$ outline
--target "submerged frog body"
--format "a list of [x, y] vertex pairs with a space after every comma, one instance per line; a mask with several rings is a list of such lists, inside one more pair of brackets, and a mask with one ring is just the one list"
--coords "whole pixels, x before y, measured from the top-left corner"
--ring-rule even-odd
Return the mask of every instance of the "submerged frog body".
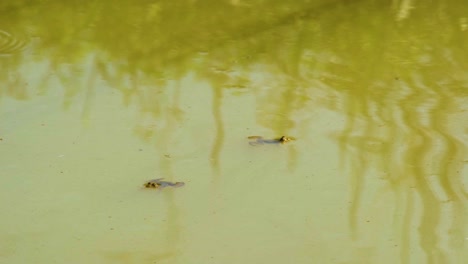
[[154, 179], [149, 181], [144, 184], [145, 189], [146, 188], [163, 189], [167, 187], [175, 187], [173, 188], [181, 187], [185, 185], [184, 182], [173, 182], [163, 181], [163, 178], [157, 178], [159, 179]]
[[283, 144], [290, 141], [294, 140], [296, 139], [292, 137], [282, 136], [280, 138], [274, 139], [263, 139], [263, 137], [259, 136], [249, 136], [248, 139], [254, 140], [248, 143], [251, 145], [270, 144]]

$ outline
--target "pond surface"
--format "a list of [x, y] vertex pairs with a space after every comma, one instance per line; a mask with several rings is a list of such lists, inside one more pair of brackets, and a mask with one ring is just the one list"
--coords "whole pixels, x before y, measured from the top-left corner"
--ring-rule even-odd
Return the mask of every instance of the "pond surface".
[[[464, 263], [468, 257], [468, 6], [464, 1], [316, 1], [154, 1], [90, 1], [71, 2], [51, 0], [45, 1], [1, 1], [0, 6], [0, 229], [0, 263], [206, 263]], [[249, 144], [248, 136], [261, 136], [268, 140], [288, 135], [297, 139], [283, 144]], [[146, 189], [144, 183], [157, 178], [186, 184], [178, 188]]]

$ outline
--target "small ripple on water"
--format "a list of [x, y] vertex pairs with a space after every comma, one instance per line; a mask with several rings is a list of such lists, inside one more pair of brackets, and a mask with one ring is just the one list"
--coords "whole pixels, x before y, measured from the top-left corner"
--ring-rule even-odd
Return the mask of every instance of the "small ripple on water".
[[28, 43], [27, 39], [23, 37], [13, 35], [6, 31], [0, 29], [0, 56], [7, 56], [12, 55], [16, 53], [18, 53], [24, 50]]

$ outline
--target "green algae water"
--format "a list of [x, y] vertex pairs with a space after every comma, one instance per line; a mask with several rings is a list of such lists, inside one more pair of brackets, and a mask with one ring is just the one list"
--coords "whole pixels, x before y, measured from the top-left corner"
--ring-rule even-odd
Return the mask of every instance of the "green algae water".
[[[4, 1], [0, 2], [0, 264], [38, 263], [147, 263], [170, 264], [347, 263], [465, 263], [468, 258], [468, 73], [468, 5], [463, 1], [370, 1], [254, 1], [236, 0], [214, 1], [80, 1]], [[143, 184], [158, 177], [170, 182], [185, 182], [180, 188], [146, 189]], [[287, 136], [297, 139], [283, 144], [249, 144], [250, 136], [260, 136], [267, 140]]]

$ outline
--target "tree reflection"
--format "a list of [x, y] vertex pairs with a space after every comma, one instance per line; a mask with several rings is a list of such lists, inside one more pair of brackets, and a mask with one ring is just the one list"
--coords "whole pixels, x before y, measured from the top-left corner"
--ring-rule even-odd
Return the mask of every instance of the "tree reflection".
[[[254, 92], [260, 110], [256, 113], [260, 124], [279, 134], [285, 134], [297, 124], [293, 117], [304, 115], [318, 108], [326, 108], [346, 116], [344, 129], [331, 136], [339, 145], [342, 165], [351, 167], [349, 222], [354, 240], [361, 240], [366, 234], [362, 219], [376, 213], [362, 204], [363, 197], [377, 197], [380, 190], [365, 189], [366, 180], [380, 174], [386, 182], [385, 191], [392, 192], [399, 232], [395, 237], [402, 244], [401, 263], [411, 263], [412, 258], [408, 249], [415, 245], [408, 242], [416, 237], [429, 263], [450, 263], [452, 257], [438, 244], [441, 239], [438, 230], [456, 230], [447, 234], [447, 248], [463, 249], [467, 218], [467, 193], [463, 186], [462, 172], [466, 164], [466, 132], [459, 126], [466, 126], [466, 106], [468, 91], [466, 48], [468, 41], [466, 17], [467, 7], [462, 1], [419, 4], [408, 1], [396, 1], [387, 6], [369, 1], [336, 1], [329, 3], [302, 1], [288, 2], [240, 1], [139, 1], [119, 1], [119, 5], [97, 1], [77, 2], [51, 1], [38, 5], [30, 5], [28, 1], [0, 4], [0, 10], [9, 16], [0, 16], [0, 25], [11, 25], [4, 29], [11, 37], [27, 28], [38, 41], [30, 43], [32, 54], [22, 53], [22, 49], [3, 48], [9, 53], [0, 60], [2, 66], [0, 96], [24, 100], [46, 92], [57, 82], [64, 92], [63, 107], [79, 102], [78, 95], [84, 95], [83, 108], [90, 112], [89, 101], [100, 79], [123, 95], [125, 105], [136, 104], [145, 116], [135, 130], [140, 137], [149, 141], [158, 133], [167, 143], [171, 130], [184, 114], [178, 103], [179, 87], [172, 92], [168, 89], [174, 82], [191, 73], [213, 85], [213, 115], [218, 133], [212, 150], [213, 162], [217, 162], [224, 134], [221, 112], [224, 89]], [[31, 58], [44, 69], [39, 82], [29, 83], [29, 76], [22, 74], [21, 65]], [[416, 221], [419, 228], [416, 236], [412, 227]], [[264, 78], [260, 80], [251, 72], [260, 72]], [[413, 211], [418, 205], [422, 212]], [[167, 149], [163, 142], [157, 146]]]

